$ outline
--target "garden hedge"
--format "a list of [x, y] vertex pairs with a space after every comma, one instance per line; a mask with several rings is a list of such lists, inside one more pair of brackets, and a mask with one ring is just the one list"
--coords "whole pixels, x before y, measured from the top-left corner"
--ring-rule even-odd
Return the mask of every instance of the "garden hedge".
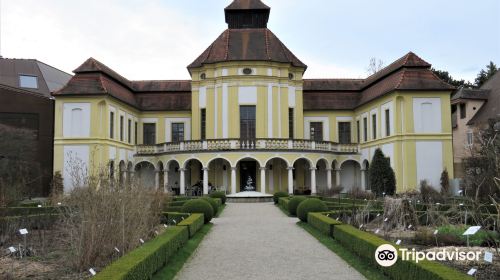
[[279, 191], [279, 192], [274, 193], [273, 198], [274, 204], [278, 204], [278, 201], [280, 197], [289, 197], [289, 194], [286, 192]]
[[290, 198], [288, 197], [279, 197], [278, 200], [278, 206], [287, 211], [288, 211], [288, 204], [290, 200]]
[[220, 191], [216, 191], [211, 193], [210, 194], [209, 196], [213, 198], [219, 198], [221, 199], [221, 203], [224, 204], [226, 203], [227, 198], [225, 192]]
[[307, 199], [306, 197], [302, 196], [295, 196], [288, 201], [287, 209], [290, 215], [295, 216], [297, 215], [297, 208], [299, 204], [303, 201]]
[[182, 208], [182, 212], [187, 213], [200, 213], [204, 215], [204, 220], [205, 224], [209, 222], [213, 218], [214, 214], [213, 208], [210, 203], [203, 199], [195, 199], [189, 201], [184, 204]]
[[13, 216], [22, 216], [31, 215], [46, 214], [50, 214], [59, 213], [60, 208], [61, 206], [54, 207], [52, 206], [49, 206], [45, 207], [4, 207], [0, 208], [0, 217]]
[[390, 244], [399, 250], [398, 246], [367, 232], [362, 231], [349, 225], [334, 225], [333, 233], [333, 237], [345, 247], [370, 263], [374, 266], [380, 269], [392, 279], [402, 280], [439, 279], [474, 279], [452, 268], [437, 262], [425, 261], [420, 261], [418, 264], [412, 261], [403, 261], [399, 258], [395, 265], [388, 267], [383, 267], [378, 265], [374, 257], [375, 252], [378, 247], [383, 244]]
[[125, 255], [106, 267], [93, 278], [97, 280], [103, 279], [124, 280], [130, 280], [151, 279], [154, 273], [166, 265], [169, 260], [189, 239], [188, 227], [184, 226], [172, 226], [167, 228], [165, 232], [154, 239], [147, 242], [143, 245]]
[[326, 205], [322, 200], [315, 198], [310, 198], [303, 201], [298, 205], [297, 212], [297, 216], [301, 221], [306, 222], [307, 222], [307, 216], [309, 212], [324, 212], [328, 210], [328, 209]]
[[[201, 199], [205, 200], [206, 201], [210, 204], [213, 209], [213, 210], [214, 215], [213, 213], [214, 217], [218, 211], [220, 202], [219, 203], [214, 199], [209, 197], [202, 197]], [[220, 199], [218, 200], [220, 201]]]
[[203, 215], [204, 214], [194, 213], [187, 217], [183, 221], [181, 217], [181, 222], [176, 225], [179, 226], [187, 226], [188, 228], [189, 235], [190, 239], [192, 237], [203, 227], [204, 223], [204, 219]]
[[162, 223], [171, 224], [173, 224], [175, 219], [175, 224], [176, 224], [183, 220], [181, 219], [183, 218], [185, 219], [189, 217], [190, 215], [189, 213], [171, 212], [163, 212], [163, 214]]
[[317, 212], [310, 212], [312, 213], [308, 213], [308, 217], [307, 222], [309, 224], [313, 227], [317, 229], [321, 232], [329, 236], [333, 236], [333, 232], [335, 224], [336, 225], [340, 225], [343, 223], [334, 219], [328, 218], [330, 217], [325, 216], [325, 213]]
[[164, 208], [164, 211], [167, 212], [182, 212], [182, 206], [168, 206]]

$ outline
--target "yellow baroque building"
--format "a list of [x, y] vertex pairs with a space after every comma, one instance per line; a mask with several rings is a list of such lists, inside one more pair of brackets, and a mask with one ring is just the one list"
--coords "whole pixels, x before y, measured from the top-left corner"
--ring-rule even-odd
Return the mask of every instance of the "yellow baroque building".
[[435, 76], [430, 69], [431, 65], [411, 52], [366, 79], [302, 79], [307, 67], [266, 27], [271, 9], [259, 0], [235, 0], [224, 10], [228, 27], [188, 68], [192, 80], [136, 81], [128, 80], [95, 59], [90, 58], [74, 71], [75, 75], [66, 86], [55, 94], [55, 121], [54, 170], [62, 172], [66, 192], [75, 186], [75, 167], [87, 175], [97, 175], [106, 167], [110, 175], [122, 181], [134, 177], [149, 186], [189, 195], [206, 193], [215, 188], [234, 194], [243, 191], [270, 193], [278, 191], [316, 193], [340, 186], [346, 191], [355, 188], [369, 189], [368, 169], [375, 149], [380, 148], [389, 159], [396, 175], [398, 192], [415, 189], [423, 179], [435, 187], [439, 186], [440, 173], [446, 168], [453, 178], [453, 166], [450, 95], [453, 88]]

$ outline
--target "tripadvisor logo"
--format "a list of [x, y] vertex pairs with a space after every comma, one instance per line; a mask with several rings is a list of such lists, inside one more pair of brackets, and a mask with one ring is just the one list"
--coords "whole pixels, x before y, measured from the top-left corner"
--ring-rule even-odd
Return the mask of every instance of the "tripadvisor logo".
[[384, 267], [389, 267], [395, 264], [397, 260], [398, 256], [398, 255], [397, 251], [395, 247], [389, 244], [384, 244], [379, 246], [375, 252], [375, 259], [379, 265], [383, 266]]
[[[449, 261], [479, 261], [481, 255], [481, 251], [459, 252], [457, 248], [453, 251], [448, 251], [445, 249], [435, 252], [419, 252], [414, 249], [410, 250], [406, 248], [399, 248], [399, 251], [402, 261], [413, 261], [417, 263], [423, 260], [428, 260], [432, 261], [437, 260], [444, 261], [448, 260]], [[389, 267], [395, 264], [398, 258], [398, 250], [393, 246], [389, 244], [383, 244], [378, 247], [375, 252], [375, 259], [378, 264], [384, 267]]]

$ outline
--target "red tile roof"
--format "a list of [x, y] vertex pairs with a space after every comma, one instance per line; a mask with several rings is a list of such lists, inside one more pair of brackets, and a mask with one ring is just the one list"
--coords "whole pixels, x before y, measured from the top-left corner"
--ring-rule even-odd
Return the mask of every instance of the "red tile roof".
[[232, 61], [267, 61], [287, 63], [291, 63], [293, 66], [306, 68], [307, 66], [303, 63], [267, 28], [250, 28], [246, 29], [227, 29], [192, 63], [187, 67], [190, 69], [200, 67], [205, 64]]
[[260, 0], [234, 0], [231, 4], [226, 7], [225, 10], [259, 10], [263, 9], [266, 10], [270, 10], [270, 7], [266, 5]]
[[74, 71], [75, 74], [66, 85], [66, 86], [52, 95], [59, 96], [96, 95], [109, 95], [130, 105], [138, 109], [146, 111], [155, 111], [168, 110], [172, 111], [187, 110], [191, 110], [191, 82], [188, 80], [172, 81], [168, 80], [154, 81], [130, 81], [100, 62], [93, 58], [90, 58]]

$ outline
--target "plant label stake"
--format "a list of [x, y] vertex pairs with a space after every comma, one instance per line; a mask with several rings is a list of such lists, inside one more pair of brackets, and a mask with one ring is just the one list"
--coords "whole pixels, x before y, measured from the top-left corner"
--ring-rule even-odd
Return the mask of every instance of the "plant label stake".
[[9, 253], [15, 253], [16, 251], [15, 247], [12, 246], [7, 249], [11, 252]]
[[388, 218], [386, 218], [385, 217], [384, 222], [387, 222], [388, 220]]
[[39, 204], [39, 205], [36, 206], [39, 208], [41, 208], [43, 206]]
[[484, 255], [484, 261], [491, 263], [493, 262], [493, 254], [490, 252], [485, 252]]
[[473, 276], [477, 271], [477, 269], [475, 268], [471, 268], [467, 273], [468, 275]]
[[396, 245], [400, 245], [401, 244], [401, 240], [399, 238], [396, 242]]
[[436, 246], [440, 246], [438, 244], [437, 236], [438, 232], [438, 229], [436, 229], [433, 234], [435, 238], [436, 244]]
[[462, 234], [467, 236], [467, 247], [469, 247], [469, 236], [472, 235], [476, 234], [479, 230], [480, 230], [481, 226], [472, 226], [470, 227]]
[[[27, 238], [28, 230], [25, 228], [21, 229], [20, 228], [19, 232], [23, 237], [24, 247], [26, 251], [27, 248]], [[20, 248], [20, 253], [21, 259], [23, 254]]]
[[138, 240], [143, 244], [145, 243], [143, 239], [142, 238]]
[[120, 250], [116, 247], [114, 247], [114, 250], [119, 253], [120, 253]]
[[412, 227], [411, 223], [408, 227], [408, 229], [411, 229]]
[[176, 220], [174, 218], [173, 220], [174, 224], [177, 224]]
[[380, 230], [378, 228], [375, 232], [376, 235]]
[[363, 226], [363, 225], [362, 223], [359, 227], [360, 230]]
[[90, 268], [89, 271], [93, 277], [94, 276], [96, 275], [96, 271], [92, 268]]
[[164, 224], [164, 227], [167, 228], [169, 226], [166, 224]]

